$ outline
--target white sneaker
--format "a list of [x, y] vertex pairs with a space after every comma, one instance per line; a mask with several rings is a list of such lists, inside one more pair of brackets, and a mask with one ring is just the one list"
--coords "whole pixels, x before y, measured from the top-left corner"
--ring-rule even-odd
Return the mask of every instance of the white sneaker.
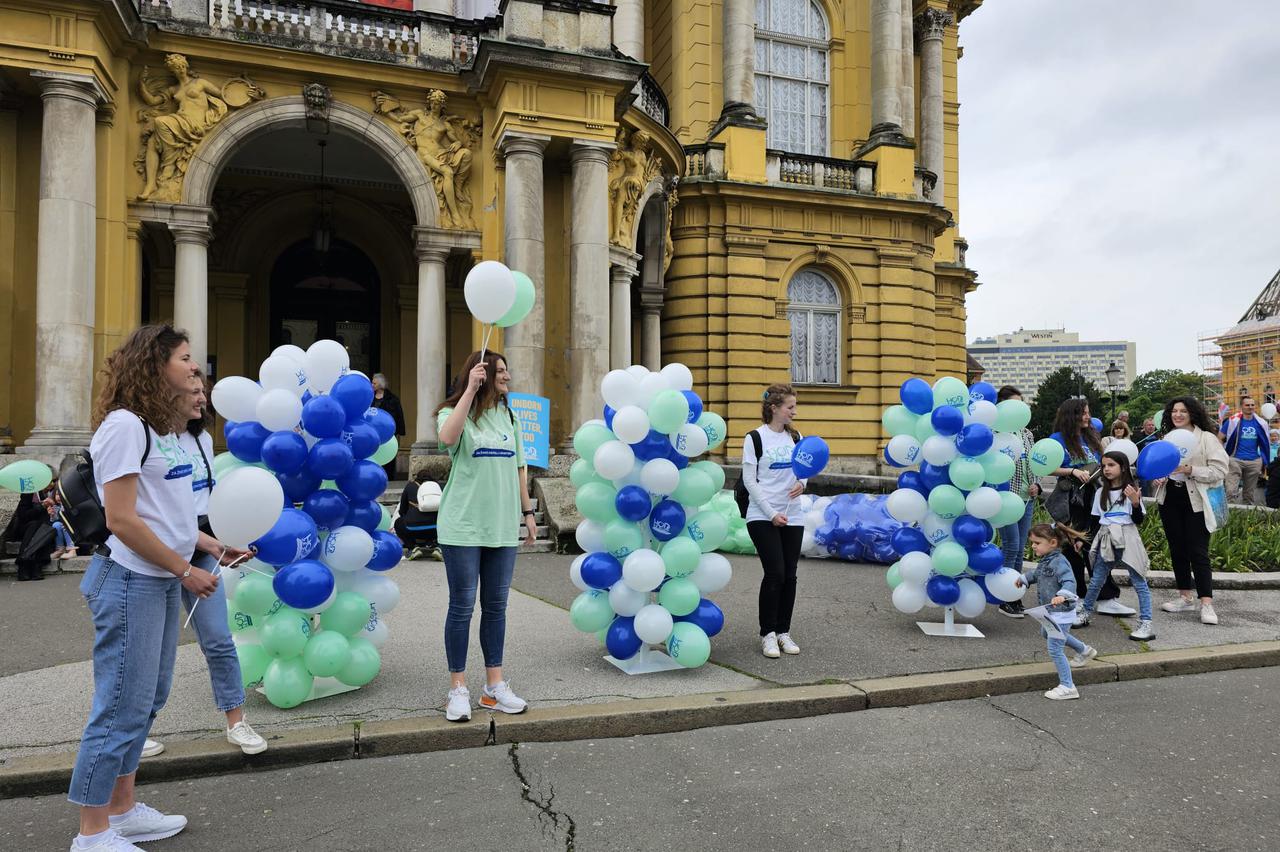
[[187, 817], [180, 815], [166, 815], [140, 802], [136, 802], [134, 808], [125, 815], [109, 817], [110, 826], [119, 836], [132, 843], [164, 839], [174, 836], [183, 830], [187, 824]]
[[1220, 622], [1212, 603], [1201, 604], [1200, 611], [1200, 619], [1202, 624], [1209, 625], [1216, 625]]
[[1079, 698], [1079, 691], [1074, 687], [1069, 687], [1059, 684], [1059, 685], [1044, 693], [1044, 697], [1053, 700], [1070, 700]]
[[268, 746], [266, 740], [254, 731], [243, 719], [226, 732], [227, 741], [231, 744], [240, 747], [243, 753], [247, 755], [257, 754], [266, 750]]
[[1140, 620], [1136, 629], [1129, 634], [1129, 639], [1137, 641], [1144, 641], [1152, 639], [1156, 636], [1151, 620]]
[[1069, 667], [1076, 668], [1082, 667], [1095, 658], [1098, 653], [1097, 649], [1091, 646], [1086, 646], [1084, 650], [1074, 655], [1069, 661]]
[[786, 654], [791, 655], [796, 655], [800, 653], [799, 647], [788, 633], [783, 633], [777, 635], [777, 641], [781, 651]]
[[471, 717], [471, 705], [469, 689], [465, 686], [460, 686], [449, 690], [445, 716], [448, 721], [469, 721]]
[[1080, 628], [1088, 626], [1091, 622], [1092, 615], [1092, 611], [1089, 610], [1077, 609], [1073, 623], [1073, 628]]
[[95, 836], [99, 838], [91, 844], [82, 844], [83, 835], [78, 835], [70, 846], [70, 852], [142, 852], [141, 848], [123, 838], [113, 828]]
[[1161, 609], [1166, 612], [1175, 613], [1195, 611], [1197, 608], [1197, 602], [1180, 596], [1161, 605]]
[[510, 688], [508, 682], [504, 680], [493, 686], [485, 686], [480, 701], [480, 705], [491, 710], [496, 710], [510, 714], [518, 714], [524, 712], [528, 706], [527, 702], [515, 694]]
[[765, 657], [775, 659], [779, 658], [781, 655], [779, 648], [778, 638], [776, 634], [772, 632], [762, 637], [762, 652]]
[[1131, 616], [1136, 614], [1136, 610], [1121, 603], [1117, 597], [1113, 599], [1098, 601], [1096, 605], [1096, 613], [1114, 616]]
[[163, 752], [165, 749], [164, 743], [147, 738], [144, 743], [144, 747], [141, 753], [141, 757], [153, 757]]

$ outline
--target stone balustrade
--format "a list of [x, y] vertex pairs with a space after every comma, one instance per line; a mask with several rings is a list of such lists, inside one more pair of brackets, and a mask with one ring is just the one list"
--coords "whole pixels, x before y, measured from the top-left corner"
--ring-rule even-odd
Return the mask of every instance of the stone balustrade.
[[636, 92], [637, 96], [636, 105], [644, 112], [656, 121], [665, 127], [669, 127], [669, 106], [665, 93], [647, 70], [637, 84]]
[[766, 177], [772, 182], [848, 192], [872, 193], [874, 184], [874, 163], [791, 153], [771, 150], [766, 153]]

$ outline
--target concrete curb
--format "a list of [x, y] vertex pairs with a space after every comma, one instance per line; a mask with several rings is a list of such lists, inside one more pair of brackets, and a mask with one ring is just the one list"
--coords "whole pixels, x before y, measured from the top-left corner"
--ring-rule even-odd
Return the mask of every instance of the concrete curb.
[[[522, 742], [551, 742], [678, 732], [706, 727], [806, 717], [871, 709], [908, 706], [1048, 689], [1058, 681], [1049, 662], [870, 679], [837, 683], [538, 708], [519, 716], [479, 715], [469, 723], [450, 723], [437, 716], [292, 731], [270, 737], [271, 747], [262, 754], [248, 758], [221, 740], [173, 742], [162, 755], [143, 761], [138, 780], [146, 783], [366, 757], [387, 756]], [[1280, 640], [1101, 657], [1073, 674], [1082, 685], [1280, 665]], [[75, 754], [60, 753], [13, 760], [0, 767], [0, 799], [59, 793], [67, 789]]]

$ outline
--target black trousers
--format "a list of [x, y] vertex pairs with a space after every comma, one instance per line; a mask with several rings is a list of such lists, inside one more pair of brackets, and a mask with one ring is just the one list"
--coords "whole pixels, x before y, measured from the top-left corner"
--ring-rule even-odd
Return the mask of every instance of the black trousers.
[[1209, 559], [1210, 534], [1205, 525], [1204, 513], [1193, 511], [1187, 488], [1167, 483], [1164, 503], [1160, 505], [1160, 516], [1168, 544], [1177, 588], [1181, 591], [1189, 591], [1192, 587], [1192, 576], [1198, 597], [1212, 597], [1212, 571]]
[[749, 535], [757, 550], [764, 572], [759, 594], [759, 611], [760, 635], [789, 632], [796, 594], [798, 561], [802, 547], [804, 526], [776, 526], [770, 521], [751, 521], [747, 525]]

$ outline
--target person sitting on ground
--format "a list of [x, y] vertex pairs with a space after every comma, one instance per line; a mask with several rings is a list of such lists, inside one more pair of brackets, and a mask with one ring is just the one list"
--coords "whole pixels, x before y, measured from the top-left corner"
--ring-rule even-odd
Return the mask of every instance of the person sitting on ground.
[[437, 542], [437, 514], [439, 509], [441, 490], [439, 484], [432, 480], [424, 467], [418, 471], [404, 489], [401, 496], [394, 529], [408, 553], [408, 559], [414, 560], [426, 557], [436, 561], [441, 560]]
[[65, 522], [62, 517], [62, 509], [60, 497], [55, 487], [50, 489], [49, 496], [45, 498], [44, 504], [47, 510], [55, 535], [56, 550], [51, 554], [51, 559], [67, 560], [77, 555], [77, 548]]
[[37, 494], [27, 493], [20, 495], [18, 504], [0, 540], [18, 543], [19, 549], [16, 561], [18, 581], [35, 581], [44, 579], [43, 570], [49, 563], [55, 544], [55, 537], [51, 529], [48, 511]]

